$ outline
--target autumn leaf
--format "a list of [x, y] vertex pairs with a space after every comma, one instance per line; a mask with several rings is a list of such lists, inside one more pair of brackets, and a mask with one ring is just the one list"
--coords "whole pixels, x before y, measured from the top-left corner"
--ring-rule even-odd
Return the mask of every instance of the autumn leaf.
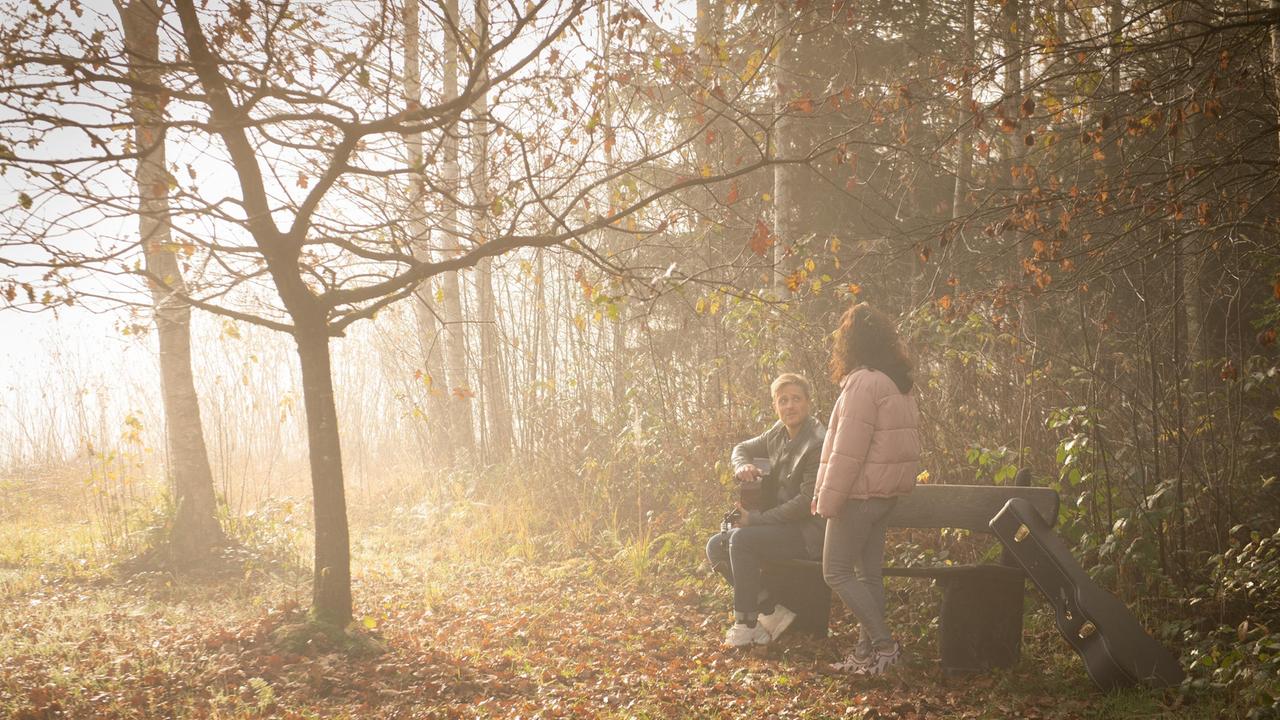
[[761, 220], [757, 220], [753, 234], [749, 241], [749, 247], [754, 254], [763, 257], [770, 246], [774, 244], [774, 239], [768, 226]]
[[808, 114], [814, 112], [814, 101], [810, 98], [800, 98], [790, 102], [790, 108], [794, 111]]
[[299, 172], [297, 176], [296, 186], [300, 188], [306, 189], [309, 183], [309, 179], [307, 175], [303, 173]]
[[861, 286], [857, 283], [849, 283], [846, 287], [847, 292], [851, 295], [856, 297], [860, 294], [862, 290]]
[[1030, 117], [1035, 110], [1036, 104], [1032, 97], [1027, 97], [1021, 106], [1021, 112], [1024, 117]]
[[802, 270], [798, 270], [787, 275], [784, 279], [784, 281], [789, 291], [794, 292], [798, 290], [801, 283], [805, 278], [805, 274]]
[[952, 296], [948, 294], [942, 296], [937, 299], [937, 305], [942, 311], [946, 311], [950, 309], [952, 305]]
[[727, 205], [734, 205], [739, 199], [739, 185], [736, 180], [732, 183], [725, 200]]
[[1229, 359], [1227, 359], [1222, 366], [1220, 372], [1220, 376], [1222, 380], [1227, 381], [1238, 379], [1238, 371], [1233, 362]]
[[456, 398], [460, 400], [467, 400], [475, 397], [475, 392], [469, 388], [464, 386], [457, 386], [452, 389], [451, 394]]
[[575, 279], [579, 284], [583, 291], [584, 295], [587, 300], [591, 300], [595, 293], [595, 287], [587, 278], [584, 270], [580, 268], [575, 273]]

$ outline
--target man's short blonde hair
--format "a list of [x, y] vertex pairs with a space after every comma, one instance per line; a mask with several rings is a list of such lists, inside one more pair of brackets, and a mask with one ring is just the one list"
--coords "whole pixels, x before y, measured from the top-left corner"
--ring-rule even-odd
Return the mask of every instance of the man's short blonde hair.
[[804, 376], [794, 373], [783, 373], [775, 378], [772, 382], [770, 388], [771, 398], [776, 400], [780, 391], [784, 386], [793, 384], [799, 386], [803, 391], [807, 399], [812, 399], [812, 388], [810, 383]]

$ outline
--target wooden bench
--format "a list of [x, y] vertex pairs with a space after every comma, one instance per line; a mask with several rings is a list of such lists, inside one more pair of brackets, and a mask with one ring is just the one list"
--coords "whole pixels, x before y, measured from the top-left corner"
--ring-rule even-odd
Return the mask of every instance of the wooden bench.
[[[1003, 554], [1000, 562], [974, 565], [892, 566], [883, 568], [884, 576], [930, 578], [942, 591], [939, 612], [939, 649], [943, 670], [953, 674], [1014, 665], [1020, 656], [1025, 573]], [[889, 528], [957, 528], [990, 535], [989, 521], [1013, 496], [1028, 499], [1051, 527], [1056, 524], [1059, 505], [1058, 492], [1048, 488], [1027, 486], [1031, 475], [1023, 469], [1012, 486], [945, 485], [918, 485], [911, 494], [900, 498], [889, 518]], [[766, 583], [775, 599], [798, 614], [792, 629], [823, 637], [827, 636], [832, 594], [822, 577], [821, 562], [805, 560], [793, 560], [765, 566]], [[885, 554], [892, 554], [891, 544]]]

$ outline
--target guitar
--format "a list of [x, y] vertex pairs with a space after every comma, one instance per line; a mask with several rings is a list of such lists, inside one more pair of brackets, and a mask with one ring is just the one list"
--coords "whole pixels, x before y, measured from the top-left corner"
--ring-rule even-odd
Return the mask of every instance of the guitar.
[[1107, 692], [1137, 684], [1155, 688], [1177, 685], [1185, 675], [1177, 658], [1147, 632], [1119, 599], [1096, 584], [1076, 561], [1066, 543], [1056, 535], [1029, 501], [1014, 497], [989, 521], [990, 528], [1053, 606], [1058, 630], [1084, 661], [1089, 676], [1100, 689]]

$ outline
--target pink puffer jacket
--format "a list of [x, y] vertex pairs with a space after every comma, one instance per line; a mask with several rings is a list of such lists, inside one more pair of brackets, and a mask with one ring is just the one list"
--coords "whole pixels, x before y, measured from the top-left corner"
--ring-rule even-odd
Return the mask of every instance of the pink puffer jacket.
[[918, 428], [919, 411], [913, 394], [900, 392], [891, 378], [876, 369], [860, 368], [845, 376], [841, 382], [841, 393], [833, 408], [822, 448], [815, 489], [818, 514], [824, 517], [835, 517], [849, 498], [888, 497], [909, 494], [914, 487], [919, 469], [921, 446]]

